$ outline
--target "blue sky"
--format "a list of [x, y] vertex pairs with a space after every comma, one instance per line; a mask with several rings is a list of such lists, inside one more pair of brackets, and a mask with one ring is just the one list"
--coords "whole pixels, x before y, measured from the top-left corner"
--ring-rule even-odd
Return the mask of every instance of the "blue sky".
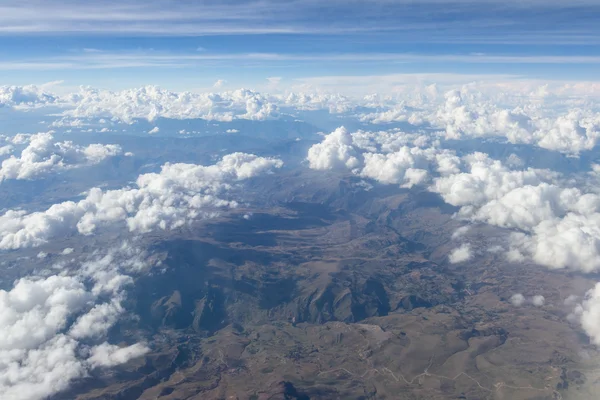
[[600, 4], [598, 0], [561, 1], [557, 0], [467, 0], [277, 1], [105, 1], [101, 2], [44, 0], [0, 1], [0, 84], [22, 84], [61, 80], [73, 85], [83, 84], [113, 88], [154, 84], [176, 88], [205, 88], [220, 78], [234, 84], [252, 86], [274, 75], [291, 80], [315, 76], [414, 73], [505, 74], [547, 79], [574, 80], [598, 80], [600, 58]]

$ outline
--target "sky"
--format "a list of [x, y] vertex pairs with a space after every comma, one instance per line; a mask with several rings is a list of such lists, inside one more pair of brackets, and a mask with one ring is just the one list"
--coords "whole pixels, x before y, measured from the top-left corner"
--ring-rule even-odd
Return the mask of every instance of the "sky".
[[454, 0], [296, 1], [139, 1], [135, 0], [92, 2], [82, 1], [2, 1], [0, 7], [0, 85], [41, 83], [60, 80], [71, 86], [90, 85], [112, 89], [154, 84], [177, 90], [207, 90], [218, 80], [232, 87], [258, 87], [271, 77], [281, 78], [281, 82], [297, 82], [302, 79], [325, 76], [353, 76], [425, 73], [480, 74], [503, 74], [531, 78], [565, 80], [597, 80], [600, 61], [600, 3], [596, 0], [561, 1], [557, 0]]
[[[141, 276], [159, 284], [171, 265], [164, 264], [155, 244], [175, 238], [203, 238], [211, 232], [200, 223], [223, 217], [242, 223], [260, 212], [279, 213], [289, 199], [323, 199], [322, 176], [332, 179], [331, 193], [346, 193], [346, 186], [360, 194], [382, 184], [433, 195], [454, 209], [452, 224], [440, 231], [444, 245], [430, 254], [442, 264], [519, 265], [518, 274], [497, 309], [562, 324], [599, 347], [593, 350], [579, 343], [566, 343], [581, 360], [600, 364], [600, 77], [600, 0], [202, 0], [198, 1], [136, 0], [0, 0], [0, 399], [41, 400], [65, 390], [81, 378], [164, 347], [129, 301]], [[527, 269], [560, 272], [566, 285], [558, 290], [541, 280], [534, 293], [526, 293], [520, 278], [534, 279]], [[375, 206], [365, 216], [372, 218], [389, 203], [374, 189]], [[151, 300], [163, 303], [157, 292], [148, 291]], [[395, 193], [389, 207], [398, 207]]]

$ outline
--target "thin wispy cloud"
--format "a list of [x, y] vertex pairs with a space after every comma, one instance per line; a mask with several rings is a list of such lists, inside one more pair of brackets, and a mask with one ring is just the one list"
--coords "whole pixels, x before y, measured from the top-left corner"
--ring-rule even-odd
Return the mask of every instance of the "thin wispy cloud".
[[119, 53], [85, 50], [81, 53], [76, 55], [67, 55], [40, 59], [36, 58], [10, 61], [0, 61], [0, 70], [101, 69], [138, 68], [181, 68], [225, 64], [235, 62], [242, 66], [246, 63], [250, 63], [254, 66], [258, 63], [283, 63], [288, 62], [313, 64], [327, 62], [374, 63], [425, 63], [490, 64], [582, 64], [593, 65], [600, 64], [600, 56], [510, 55], [464, 54], [436, 54], [384, 53], [302, 54], [268, 53], [215, 53], [173, 54], [149, 52], [145, 53]]
[[[79, 1], [68, 2], [52, 0], [42, 2], [29, 0], [12, 4], [7, 2], [0, 5], [0, 35], [71, 34], [189, 36], [216, 35], [269, 34], [290, 34], [333, 35], [372, 32], [410, 32], [410, 38], [419, 41], [470, 40], [497, 42], [506, 39], [526, 42], [532, 40], [550, 42], [554, 39], [549, 34], [584, 44], [600, 38], [600, 30], [591, 16], [600, 12], [600, 4], [593, 0], [581, 0], [573, 2], [532, 0], [524, 1], [478, 0], [428, 0], [416, 2], [412, 0], [387, 0], [346, 2], [335, 0], [324, 3], [311, 0], [284, 2], [272, 0], [258, 1], [235, 1], [229, 2], [207, 1], [184, 3], [161, 1], [142, 2], [135, 0], [94, 3]], [[474, 29], [478, 34], [472, 36]]]

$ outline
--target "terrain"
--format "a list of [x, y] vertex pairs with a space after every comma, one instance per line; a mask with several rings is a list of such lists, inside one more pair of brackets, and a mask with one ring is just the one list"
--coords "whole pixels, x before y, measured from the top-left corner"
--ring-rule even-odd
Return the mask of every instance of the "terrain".
[[[488, 226], [474, 226], [465, 235], [477, 256], [474, 260], [456, 264], [448, 263], [448, 253], [458, 245], [452, 234], [463, 224], [452, 217], [456, 210], [429, 192], [368, 184], [356, 178], [337, 179], [329, 173], [288, 171], [280, 176], [255, 180], [248, 190], [254, 201], [208, 222], [199, 222], [164, 238], [158, 233], [145, 239], [155, 255], [162, 259], [163, 269], [138, 277], [126, 301], [131, 318], [122, 320], [110, 331], [114, 342], [144, 339], [153, 349], [150, 354], [106, 372], [99, 370], [52, 399], [330, 399], [588, 399], [599, 389], [594, 361], [600, 356], [584, 335], [566, 321], [570, 311], [562, 302], [572, 292], [593, 286], [592, 277], [511, 263], [490, 250], [508, 233]], [[546, 305], [514, 307], [508, 299], [515, 293], [545, 296]], [[295, 179], [297, 173], [311, 174], [310, 179]], [[310, 189], [300, 182], [312, 182]]]

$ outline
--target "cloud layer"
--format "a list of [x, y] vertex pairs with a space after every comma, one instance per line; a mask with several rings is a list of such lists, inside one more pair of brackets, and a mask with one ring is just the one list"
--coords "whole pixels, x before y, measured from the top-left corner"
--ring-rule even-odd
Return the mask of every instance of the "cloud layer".
[[59, 235], [69, 235], [75, 233], [86, 235], [92, 234], [100, 227], [124, 222], [131, 232], [143, 233], [156, 229], [172, 229], [183, 226], [187, 222], [197, 218], [212, 216], [222, 207], [235, 207], [238, 203], [232, 199], [223, 198], [232, 186], [246, 179], [265, 173], [282, 166], [282, 160], [260, 157], [243, 153], [234, 153], [225, 156], [216, 164], [209, 166], [190, 164], [164, 164], [160, 172], [140, 175], [136, 182], [136, 186], [104, 191], [98, 188], [91, 189], [85, 198], [77, 202], [71, 201], [56, 204], [44, 211], [28, 213], [21, 210], [9, 210], [0, 216], [0, 249], [13, 249], [38, 246]]
[[230, 92], [218, 93], [208, 93], [174, 92], [151, 86], [117, 92], [87, 88], [82, 88], [79, 92], [62, 99], [65, 104], [73, 107], [62, 114], [66, 117], [74, 119], [87, 118], [107, 118], [127, 123], [131, 123], [135, 119], [145, 119], [149, 121], [153, 121], [160, 117], [178, 119], [186, 119], [201, 118], [206, 120], [229, 121], [236, 119], [261, 120], [274, 119], [279, 113], [277, 105], [260, 93], [243, 89]]
[[579, 188], [556, 172], [545, 169], [521, 168], [510, 167], [484, 153], [474, 153], [459, 157], [455, 152], [440, 148], [440, 143], [416, 134], [408, 134], [398, 131], [369, 133], [360, 131], [352, 134], [340, 127], [309, 150], [307, 157], [310, 167], [314, 169], [339, 169], [386, 184], [397, 184], [404, 187], [423, 185], [433, 192], [440, 194], [445, 202], [461, 208], [456, 217], [473, 222], [481, 222], [516, 231], [511, 236], [509, 257], [515, 261], [530, 259], [537, 263], [555, 269], [566, 268], [588, 272], [600, 270], [600, 195]]
[[135, 343], [129, 346], [121, 347], [108, 343], [106, 339], [109, 330], [124, 312], [121, 302], [126, 296], [125, 289], [132, 281], [132, 277], [123, 273], [132, 273], [142, 265], [147, 266], [144, 253], [126, 245], [109, 251], [104, 255], [95, 255], [72, 270], [64, 270], [58, 275], [28, 277], [17, 280], [9, 291], [0, 290], [0, 397], [17, 400], [39, 400], [66, 389], [73, 380], [84, 377], [93, 369], [114, 366], [145, 354], [149, 349], [143, 343]]
[[[598, 105], [598, 83], [547, 83], [538, 81], [509, 79], [497, 82], [482, 79], [471, 83], [463, 83], [457, 78], [446, 83], [435, 84], [417, 74], [407, 75], [394, 85], [394, 76], [353, 78], [368, 83], [374, 80], [376, 93], [360, 97], [330, 92], [322, 89], [335, 82], [345, 82], [344, 77], [327, 77], [306, 79], [284, 89], [271, 85], [264, 88], [275, 93], [262, 93], [254, 90], [242, 89], [217, 93], [176, 92], [152, 86], [116, 91], [103, 90], [85, 87], [74, 93], [59, 95], [34, 86], [13, 86], [0, 88], [0, 104], [19, 109], [39, 108], [49, 106], [62, 108], [61, 119], [52, 123], [54, 127], [82, 126], [87, 120], [132, 123], [138, 118], [153, 122], [158, 118], [187, 119], [201, 118], [209, 121], [266, 120], [292, 117], [299, 112], [321, 110], [371, 124], [408, 123], [420, 128], [435, 128], [439, 139], [494, 138], [516, 144], [526, 144], [573, 155], [594, 149], [600, 139], [600, 109]], [[113, 58], [104, 54], [92, 52], [86, 56]], [[390, 78], [392, 84], [376, 83]]]
[[57, 142], [52, 133], [40, 133], [21, 139], [22, 135], [9, 139], [14, 144], [18, 144], [22, 139], [29, 142], [18, 157], [13, 155], [3, 160], [0, 166], [0, 182], [9, 179], [30, 180], [39, 178], [62, 171], [96, 164], [109, 157], [122, 154], [122, 148], [117, 145], [92, 144], [88, 146], [80, 146], [68, 141]]

